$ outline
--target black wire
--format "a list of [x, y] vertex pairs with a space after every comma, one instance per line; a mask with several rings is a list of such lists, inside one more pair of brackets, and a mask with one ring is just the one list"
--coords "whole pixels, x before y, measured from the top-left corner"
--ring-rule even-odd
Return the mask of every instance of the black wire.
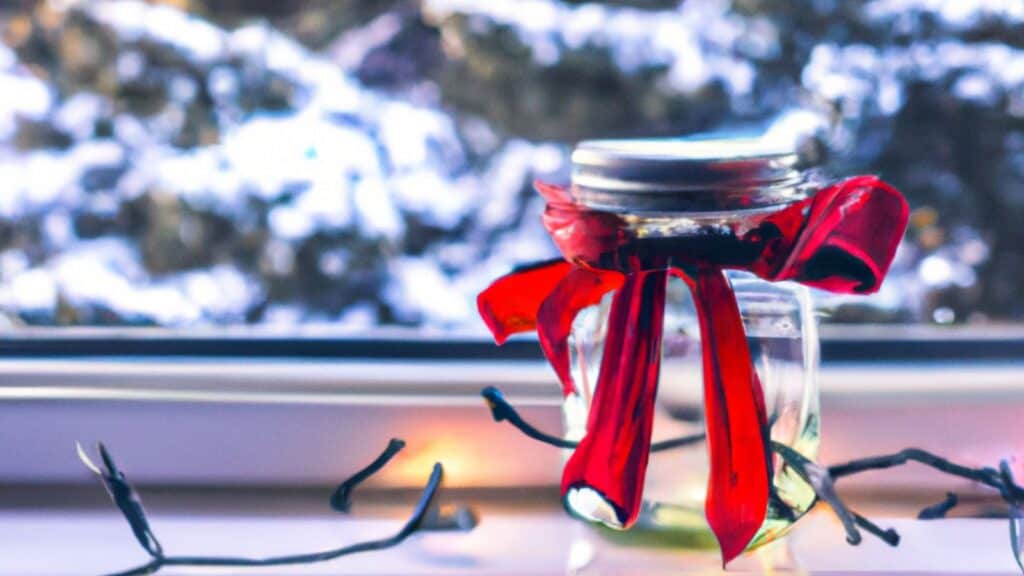
[[1024, 551], [1021, 546], [1021, 536], [1019, 522], [1024, 518], [1020, 509], [1017, 504], [1011, 504], [1008, 512], [1009, 530], [1010, 542], [1014, 557], [1017, 564], [1022, 573], [1024, 573]]
[[833, 482], [827, 470], [813, 462], [795, 450], [777, 442], [771, 442], [771, 449], [781, 456], [784, 462], [795, 470], [814, 491], [820, 501], [824, 501], [833, 511], [841, 522], [846, 533], [846, 541], [852, 545], [858, 545], [861, 541], [861, 536], [857, 526], [856, 515], [848, 508], [835, 491]]
[[704, 441], [706, 437], [705, 432], [692, 435], [669, 439], [652, 443], [651, 448], [651, 452], [658, 452], [700, 443]]
[[405, 446], [405, 442], [400, 439], [394, 438], [377, 458], [363, 469], [357, 472], [339, 485], [330, 498], [330, 506], [339, 512], [348, 513], [351, 508], [351, 499], [353, 490], [360, 484], [375, 474], [390, 462]]
[[99, 476], [109, 496], [127, 522], [134, 536], [141, 547], [152, 557], [158, 557], [162, 555], [162, 547], [149, 525], [147, 517], [140, 498], [103, 443], [98, 443], [97, 447], [101, 460], [102, 468], [95, 465], [88, 457], [80, 445], [78, 447], [79, 456], [85, 464]]
[[397, 533], [385, 538], [358, 543], [343, 547], [320, 552], [261, 558], [225, 557], [168, 557], [164, 564], [170, 566], [276, 566], [294, 564], [306, 564], [327, 561], [343, 556], [362, 552], [385, 549], [399, 544], [418, 530], [440, 484], [443, 474], [443, 469], [441, 463], [435, 463], [430, 477], [409, 519]]
[[105, 576], [135, 576], [152, 574], [158, 571], [164, 564], [164, 557], [157, 557], [147, 563], [132, 569], [131, 569], [122, 572], [112, 573]]
[[481, 394], [488, 406], [495, 422], [507, 421], [527, 436], [544, 443], [561, 448], [575, 448], [578, 443], [547, 434], [539, 430], [525, 421], [505, 398], [500, 390], [492, 385], [482, 389]]
[[[436, 462], [420, 497], [409, 518], [399, 531], [389, 537], [362, 542], [324, 551], [262, 558], [181, 556], [165, 556], [158, 543], [154, 549], [147, 545], [147, 540], [136, 535], [140, 544], [153, 558], [149, 561], [132, 569], [115, 573], [109, 576], [132, 576], [152, 574], [167, 566], [218, 567], [249, 567], [306, 564], [322, 562], [357, 553], [384, 549], [398, 545], [421, 528], [443, 479], [443, 466]], [[138, 498], [108, 453], [101, 445], [101, 455], [106, 468], [105, 472], [98, 470], [116, 503], [135, 531], [137, 526], [144, 526], [148, 536], [156, 543], [141, 505], [134, 507], [125, 504], [130, 501], [138, 502]], [[383, 453], [369, 465], [341, 484], [335, 494], [343, 503], [347, 503], [353, 488], [387, 464], [404, 445], [404, 441], [393, 439]], [[93, 467], [87, 459], [86, 464]]]
[[966, 467], [952, 462], [935, 454], [916, 448], [909, 448], [893, 454], [858, 459], [829, 467], [829, 474], [836, 479], [870, 470], [884, 469], [903, 465], [911, 461], [920, 463], [945, 473], [978, 482], [994, 488], [1000, 488], [1000, 482], [992, 477], [992, 474], [985, 470]]
[[1015, 481], [1014, 476], [1009, 463], [1007, 460], [1001, 460], [999, 468], [999, 477], [1003, 484], [1006, 486], [1007, 490], [1014, 500], [1018, 502], [1024, 500], [1024, 490]]
[[[498, 422], [507, 421], [527, 436], [546, 444], [561, 448], [572, 449], [577, 447], [579, 443], [548, 434], [543, 432], [524, 420], [518, 412], [507, 400], [499, 389], [492, 385], [483, 389], [481, 393], [491, 412], [494, 421]], [[692, 435], [674, 438], [653, 443], [651, 447], [651, 452], [657, 452], [691, 445], [702, 442], [705, 438], [704, 432]]]
[[958, 496], [954, 493], [948, 492], [942, 501], [927, 507], [921, 510], [918, 515], [918, 519], [925, 520], [941, 519], [946, 517], [949, 511], [959, 504]]
[[891, 528], [887, 529], [882, 529], [871, 521], [852, 510], [851, 512], [857, 525], [888, 544], [893, 547], [898, 546], [901, 538], [897, 531]]

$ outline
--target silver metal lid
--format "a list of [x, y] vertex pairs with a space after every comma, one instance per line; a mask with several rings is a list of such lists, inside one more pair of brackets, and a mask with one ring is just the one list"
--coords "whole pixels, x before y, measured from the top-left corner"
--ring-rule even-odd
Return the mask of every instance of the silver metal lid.
[[805, 173], [798, 166], [800, 158], [795, 150], [782, 148], [757, 138], [706, 138], [702, 139], [640, 139], [583, 141], [576, 146], [571, 156], [573, 192], [577, 201], [588, 207], [604, 211], [638, 213], [693, 212], [716, 212], [757, 209], [786, 203], [805, 197]]

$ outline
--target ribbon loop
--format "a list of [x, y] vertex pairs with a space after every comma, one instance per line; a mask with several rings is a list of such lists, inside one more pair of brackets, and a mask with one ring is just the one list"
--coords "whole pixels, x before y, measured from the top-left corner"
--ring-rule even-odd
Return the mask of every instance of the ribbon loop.
[[878, 290], [891, 264], [909, 218], [909, 207], [897, 190], [873, 176], [861, 176], [844, 181], [822, 190], [810, 198], [790, 206], [767, 219], [765, 226], [776, 226], [781, 233], [769, 242], [761, 257], [750, 269], [768, 281], [791, 280], [833, 292], [869, 294]]

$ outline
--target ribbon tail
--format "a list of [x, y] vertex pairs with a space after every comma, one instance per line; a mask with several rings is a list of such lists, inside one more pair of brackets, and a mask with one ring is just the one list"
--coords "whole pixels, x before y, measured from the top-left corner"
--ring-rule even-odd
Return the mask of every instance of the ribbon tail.
[[586, 434], [565, 466], [562, 481], [563, 504], [571, 514], [619, 529], [627, 528], [635, 522], [641, 508], [643, 488], [651, 443], [655, 400], [660, 368], [661, 346], [667, 277], [666, 270], [630, 272], [614, 296], [610, 310], [607, 336], [594, 399], [589, 415]]
[[576, 391], [571, 374], [569, 345], [568, 341], [573, 322], [579, 312], [589, 306], [597, 305], [606, 293], [620, 287], [624, 280], [624, 275], [617, 272], [574, 268], [562, 280], [541, 306], [537, 316], [537, 331], [542, 350], [559, 378], [566, 396]]
[[479, 313], [491, 332], [497, 344], [503, 344], [511, 334], [533, 330], [536, 326], [538, 312], [544, 301], [555, 288], [569, 273], [574, 268], [571, 264], [561, 259], [554, 259], [518, 268], [496, 280], [476, 298]]
[[730, 284], [723, 271], [716, 267], [703, 267], [698, 272], [694, 287], [694, 298], [697, 305], [702, 341], [705, 417], [710, 466], [705, 512], [708, 522], [720, 545], [724, 565], [743, 552], [759, 530], [767, 514], [771, 468], [768, 441], [769, 434], [763, 391], [752, 362], [740, 313]]

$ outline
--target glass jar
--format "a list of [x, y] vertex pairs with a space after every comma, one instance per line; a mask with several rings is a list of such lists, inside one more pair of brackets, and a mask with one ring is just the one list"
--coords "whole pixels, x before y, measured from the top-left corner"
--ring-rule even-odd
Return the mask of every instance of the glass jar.
[[[817, 184], [809, 173], [801, 169], [795, 152], [770, 148], [758, 140], [728, 139], [720, 140], [628, 140], [583, 142], [573, 151], [573, 205], [615, 216], [620, 249], [591, 264], [615, 269], [627, 260], [646, 268], [661, 266], [660, 253], [694, 254], [696, 259], [744, 262], [744, 248], [733, 239], [749, 236], [768, 215], [807, 197]], [[819, 342], [808, 289], [795, 283], [764, 281], [747, 272], [731, 270], [725, 274], [735, 294], [753, 364], [763, 389], [771, 441], [786, 445], [813, 461], [817, 451], [819, 434], [817, 371]], [[630, 531], [605, 531], [618, 540], [668, 546], [715, 546], [704, 512], [709, 473], [707, 444], [698, 442], [651, 455], [648, 463], [640, 515]], [[703, 414], [701, 331], [695, 301], [686, 282], [670, 275], [666, 294], [660, 370], [653, 428], [653, 442], [702, 433], [705, 429]], [[573, 387], [564, 402], [565, 438], [579, 442], [586, 433], [607, 334], [612, 295], [607, 293], [599, 304], [582, 310], [573, 321], [569, 345]], [[767, 516], [747, 548], [753, 548], [779, 537], [814, 503], [814, 491], [773, 453], [771, 488]], [[591, 512], [577, 502], [573, 506], [576, 515], [619, 529], [614, 516], [598, 501]], [[689, 262], [673, 260], [673, 266], [686, 266]]]
[[[564, 389], [567, 431], [572, 449], [562, 470], [561, 493], [565, 510], [578, 518], [636, 534], [699, 533], [704, 525], [696, 506], [704, 499], [704, 516], [726, 563], [782, 534], [814, 502], [812, 491], [790, 466], [815, 456], [819, 429], [815, 379], [818, 345], [807, 291], [786, 281], [837, 293], [869, 294], [879, 290], [908, 222], [909, 208], [899, 191], [872, 175], [862, 175], [826, 183], [802, 168], [798, 154], [755, 139], [683, 140], [596, 140], [579, 144], [572, 155], [573, 171], [571, 186], [539, 182], [535, 186], [547, 203], [541, 220], [563, 257], [522, 267], [498, 279], [478, 296], [478, 310], [499, 344], [512, 334], [536, 329], [540, 345]], [[686, 441], [652, 443], [652, 438], [683, 434]], [[707, 466], [698, 447], [684, 456], [682, 446], [705, 445]], [[668, 540], [682, 545], [698, 541], [676, 536]]]

